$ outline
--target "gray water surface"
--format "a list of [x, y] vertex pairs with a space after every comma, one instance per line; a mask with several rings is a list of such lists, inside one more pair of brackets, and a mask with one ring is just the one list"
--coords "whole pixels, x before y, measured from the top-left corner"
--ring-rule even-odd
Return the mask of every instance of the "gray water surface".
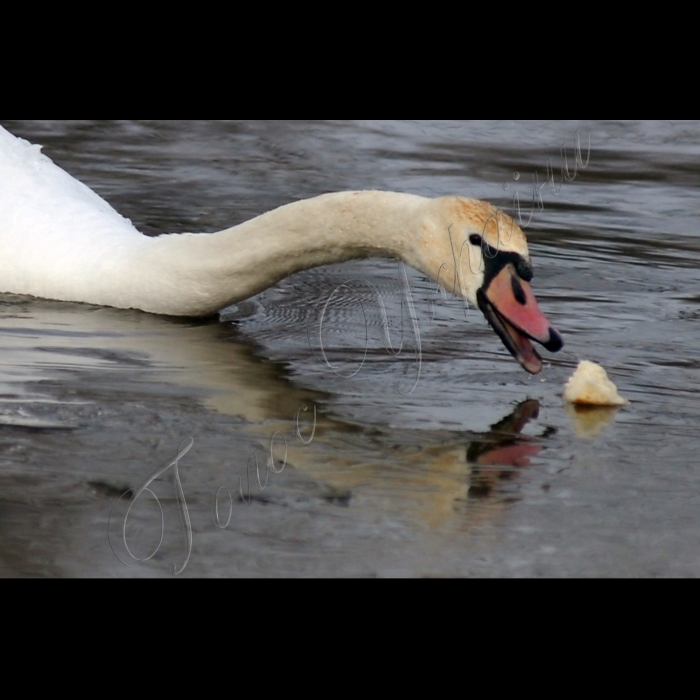
[[[191, 555], [181, 576], [696, 576], [700, 574], [700, 505], [698, 363], [700, 121], [205, 120], [193, 121], [0, 121], [9, 131], [45, 146], [45, 154], [97, 191], [147, 234], [220, 230], [288, 202], [330, 191], [377, 188], [434, 196], [457, 194], [490, 200], [510, 212], [517, 191], [526, 222], [532, 209], [534, 173], [543, 185], [551, 161], [557, 187], [544, 186], [527, 231], [536, 272], [534, 287], [541, 306], [568, 343], [538, 378], [529, 377], [505, 350], [479, 313], [437, 293], [433, 284], [411, 269], [406, 274], [421, 339], [412, 332], [402, 268], [392, 261], [367, 261], [304, 272], [206, 322], [179, 321], [141, 313], [8, 296], [0, 296], [0, 576], [167, 576], [185, 563], [187, 546], [171, 468], [151, 486], [164, 515], [162, 544], [159, 506], [147, 492], [136, 504], [126, 530], [132, 556], [154, 559], [139, 564], [123, 547], [124, 492], [140, 485], [191, 436], [195, 443], [178, 465], [192, 531]], [[582, 358], [600, 362], [632, 403], [625, 409], [575, 413], [561, 401], [564, 384]], [[386, 351], [374, 288], [386, 306], [394, 356]], [[589, 166], [575, 170], [575, 133], [579, 132], [585, 163], [590, 133]], [[263, 491], [257, 481], [255, 454], [263, 486], [272, 436], [276, 461]], [[561, 183], [561, 145], [566, 144], [570, 178]], [[291, 441], [283, 470], [284, 440]]]

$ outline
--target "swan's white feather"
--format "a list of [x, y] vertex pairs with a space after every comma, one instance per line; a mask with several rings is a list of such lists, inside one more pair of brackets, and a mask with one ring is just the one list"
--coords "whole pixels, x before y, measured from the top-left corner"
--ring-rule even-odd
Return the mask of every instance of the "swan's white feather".
[[0, 291], [59, 298], [61, 287], [77, 288], [94, 282], [98, 277], [104, 256], [117, 254], [121, 247], [138, 245], [147, 239], [132, 224], [92, 190], [57, 166], [41, 152], [41, 147], [14, 136], [0, 126]]

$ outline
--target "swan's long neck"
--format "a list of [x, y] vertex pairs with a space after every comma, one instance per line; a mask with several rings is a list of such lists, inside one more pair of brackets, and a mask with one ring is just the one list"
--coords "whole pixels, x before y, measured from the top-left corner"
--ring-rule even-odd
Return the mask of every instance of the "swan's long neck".
[[[129, 266], [134, 271], [130, 286], [119, 293], [133, 298], [113, 305], [130, 306], [154, 313], [195, 316], [213, 314], [228, 305], [256, 294], [297, 271], [321, 265], [368, 257], [393, 257], [402, 259], [414, 267], [421, 267], [417, 247], [431, 200], [411, 195], [381, 192], [346, 192], [293, 203], [233, 228], [214, 234], [182, 234], [161, 236], [134, 250]], [[99, 303], [111, 304], [107, 299]]]

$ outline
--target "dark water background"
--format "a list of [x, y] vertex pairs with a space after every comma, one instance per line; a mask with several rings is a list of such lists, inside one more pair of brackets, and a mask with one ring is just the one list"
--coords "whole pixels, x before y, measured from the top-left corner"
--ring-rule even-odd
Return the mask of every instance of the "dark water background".
[[[389, 261], [370, 261], [305, 272], [224, 313], [220, 322], [191, 323], [131, 312], [0, 296], [0, 576], [169, 576], [168, 567], [185, 561], [185, 543], [171, 470], [151, 486], [164, 511], [164, 541], [153, 560], [139, 565], [119, 547], [123, 501], [112, 518], [112, 544], [131, 569], [115, 558], [108, 535], [110, 514], [123, 490], [138, 486], [190, 436], [196, 441], [179, 469], [192, 527], [192, 553], [183, 576], [697, 576], [700, 572], [700, 454], [698, 382], [700, 121], [207, 120], [0, 121], [11, 132], [45, 146], [45, 154], [97, 191], [146, 233], [217, 231], [293, 200], [344, 189], [390, 189], [432, 196], [455, 194], [483, 198], [511, 211], [516, 190], [529, 219], [534, 172], [543, 185], [550, 161], [560, 185], [562, 144], [566, 146], [571, 177], [556, 195], [547, 185], [527, 231], [536, 268], [535, 289], [543, 309], [566, 338], [567, 349], [550, 361], [542, 377], [529, 378], [510, 357], [480, 315], [435, 295], [433, 285], [416, 272], [407, 272], [420, 330], [421, 364], [405, 309], [398, 265]], [[632, 405], [621, 410], [574, 415], [560, 400], [564, 384], [581, 358], [602, 362]], [[317, 407], [317, 431], [309, 446], [293, 441], [287, 467], [260, 492], [250, 457], [258, 453], [263, 483], [270, 436], [294, 435], [296, 412], [305, 404], [302, 435], [309, 435], [309, 414]], [[157, 547], [161, 530], [157, 501], [145, 494], [128, 524], [133, 553], [142, 557]], [[367, 282], [380, 290], [387, 306], [393, 342], [398, 346], [404, 328], [404, 352], [393, 358], [383, 347], [380, 321]], [[324, 316], [323, 345], [339, 375], [319, 360], [318, 316], [329, 293], [339, 288]], [[573, 177], [575, 133], [580, 133], [585, 161], [590, 133], [590, 163]], [[225, 500], [242, 483], [247, 498], [247, 464], [251, 465], [250, 505]], [[220, 530], [213, 524], [212, 503], [218, 489], [220, 512]]]

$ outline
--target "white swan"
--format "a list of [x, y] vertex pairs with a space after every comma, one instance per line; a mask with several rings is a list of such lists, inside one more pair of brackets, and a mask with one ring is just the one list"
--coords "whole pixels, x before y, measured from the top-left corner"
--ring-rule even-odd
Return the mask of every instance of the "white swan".
[[293, 203], [220, 233], [144, 236], [93, 191], [66, 173], [40, 152], [42, 148], [17, 138], [0, 126], [0, 292], [182, 316], [209, 316], [233, 303], [249, 297], [302, 269], [364, 257], [399, 258], [479, 307], [511, 353], [529, 373], [537, 374], [543, 365], [530, 340], [535, 340], [556, 353], [564, 343], [539, 309], [529, 284], [532, 274], [526, 238], [511, 218], [484, 202], [455, 197], [432, 199], [392, 192], [342, 192]]

